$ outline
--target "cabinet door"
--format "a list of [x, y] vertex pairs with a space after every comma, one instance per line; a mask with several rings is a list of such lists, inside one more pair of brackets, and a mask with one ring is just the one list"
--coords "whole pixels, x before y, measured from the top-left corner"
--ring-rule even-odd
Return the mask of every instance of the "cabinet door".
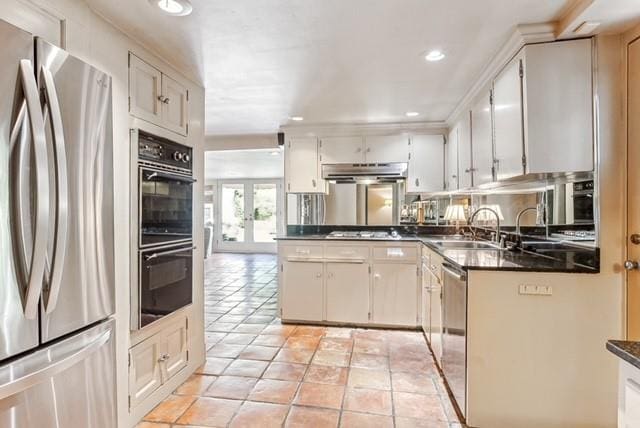
[[431, 342], [430, 342], [435, 358], [439, 365], [441, 365], [443, 342], [443, 332], [442, 309], [443, 300], [442, 297], [442, 287], [440, 283], [433, 278], [432, 279], [432, 284], [430, 296], [431, 300], [430, 338]]
[[407, 188], [407, 192], [434, 192], [444, 190], [444, 139], [442, 135], [416, 135], [411, 137]]
[[372, 321], [377, 324], [412, 326], [417, 326], [418, 286], [418, 278], [416, 264], [378, 263], [373, 266], [373, 300]]
[[172, 377], [188, 364], [188, 340], [186, 319], [183, 319], [165, 330], [164, 334], [164, 352], [165, 358], [163, 366], [163, 383]]
[[364, 162], [363, 145], [363, 137], [329, 137], [320, 139], [320, 162], [323, 164], [346, 163], [360, 163]]
[[160, 71], [140, 59], [134, 55], [130, 53], [129, 76], [129, 93], [130, 113], [135, 117], [158, 124], [162, 123], [162, 103], [160, 100], [162, 92], [162, 75]]
[[397, 136], [370, 136], [365, 138], [365, 163], [389, 163], [408, 162], [409, 154], [409, 141], [408, 136], [399, 135]]
[[281, 298], [282, 318], [290, 320], [319, 321], [323, 320], [323, 264], [316, 262], [284, 262], [282, 272], [282, 294]]
[[187, 135], [188, 111], [188, 91], [184, 86], [166, 75], [162, 75], [162, 118], [163, 124], [166, 128], [183, 135]]
[[523, 161], [523, 123], [522, 118], [523, 112], [521, 67], [522, 61], [521, 56], [517, 56], [506, 67], [494, 81], [493, 97], [495, 145], [495, 157], [496, 179], [500, 180], [524, 174]]
[[471, 129], [472, 143], [473, 173], [473, 178], [474, 186], [485, 184], [493, 181], [493, 140], [491, 110], [491, 93], [488, 91], [481, 94], [472, 105], [471, 114], [472, 131]]
[[369, 320], [369, 265], [364, 263], [326, 263], [326, 321], [366, 324]]
[[427, 264], [423, 264], [421, 273], [422, 275], [421, 281], [422, 285], [422, 297], [421, 301], [422, 311], [422, 329], [425, 334], [427, 341], [431, 342], [430, 332], [431, 312], [431, 295], [430, 291], [431, 283], [431, 275], [429, 272]]
[[459, 131], [457, 126], [450, 131], [446, 145], [446, 190], [457, 190], [459, 187], [459, 175], [458, 152], [458, 137]]
[[458, 151], [459, 187], [463, 189], [472, 187], [473, 183], [472, 178], [472, 162], [471, 153], [472, 149], [470, 112], [466, 112], [458, 123]]
[[287, 177], [287, 192], [296, 193], [322, 193], [319, 177], [318, 168], [318, 142], [316, 137], [310, 138], [293, 138], [288, 141], [286, 154], [287, 162], [287, 168], [286, 173]]
[[160, 363], [163, 347], [161, 334], [157, 334], [142, 342], [129, 350], [129, 386], [130, 408], [134, 407], [144, 400], [158, 388], [162, 383], [162, 376]]

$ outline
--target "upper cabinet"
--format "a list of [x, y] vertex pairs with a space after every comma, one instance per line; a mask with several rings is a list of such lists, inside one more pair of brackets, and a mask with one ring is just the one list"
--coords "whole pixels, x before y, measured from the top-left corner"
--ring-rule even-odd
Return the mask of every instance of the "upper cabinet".
[[495, 161], [496, 178], [500, 180], [525, 174], [582, 172], [593, 170], [593, 99], [592, 76], [592, 40], [582, 39], [525, 46], [494, 80], [493, 97]]
[[459, 174], [458, 151], [458, 139], [459, 131], [458, 126], [454, 126], [449, 133], [446, 145], [446, 153], [445, 157], [446, 161], [445, 174], [445, 178], [446, 190], [451, 191], [459, 189]]
[[303, 138], [292, 138], [288, 139], [286, 146], [285, 158], [286, 162], [286, 172], [287, 192], [294, 193], [322, 193], [325, 191], [323, 182], [320, 177], [318, 141], [317, 137], [305, 137]]
[[473, 186], [479, 186], [493, 181], [493, 137], [491, 107], [491, 90], [485, 90], [473, 101], [470, 113], [471, 117], [471, 124], [473, 171]]
[[391, 163], [408, 162], [409, 154], [409, 137], [406, 135], [396, 135], [392, 136], [367, 136], [365, 139], [365, 163]]
[[412, 193], [422, 193], [435, 192], [444, 190], [444, 139], [442, 135], [415, 135], [410, 138], [410, 145], [407, 186], [407, 192]]
[[459, 188], [463, 189], [472, 187], [473, 183], [473, 175], [471, 137], [471, 127], [470, 114], [469, 112], [465, 112], [459, 121], [456, 127], [458, 130], [458, 148]]
[[129, 101], [130, 113], [137, 118], [145, 120], [185, 136], [188, 134], [188, 106], [189, 96], [186, 87], [136, 56], [130, 53], [129, 58]]
[[523, 138], [523, 126], [522, 65], [523, 61], [521, 53], [509, 63], [495, 79], [493, 92], [494, 112], [495, 152], [494, 163], [497, 181], [525, 174], [524, 173], [523, 154], [524, 143]]
[[364, 144], [364, 139], [360, 136], [354, 137], [328, 137], [320, 139], [320, 161], [324, 164], [347, 163], [360, 163], [364, 162], [364, 152], [363, 148]]

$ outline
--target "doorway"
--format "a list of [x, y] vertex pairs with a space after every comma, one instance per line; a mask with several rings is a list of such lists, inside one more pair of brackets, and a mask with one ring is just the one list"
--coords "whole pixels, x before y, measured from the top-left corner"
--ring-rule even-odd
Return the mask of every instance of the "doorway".
[[245, 179], [243, 180], [218, 180], [217, 210], [219, 219], [217, 223], [215, 245], [216, 250], [232, 252], [276, 252], [276, 238], [278, 233], [282, 209], [282, 196], [283, 184], [281, 179]]

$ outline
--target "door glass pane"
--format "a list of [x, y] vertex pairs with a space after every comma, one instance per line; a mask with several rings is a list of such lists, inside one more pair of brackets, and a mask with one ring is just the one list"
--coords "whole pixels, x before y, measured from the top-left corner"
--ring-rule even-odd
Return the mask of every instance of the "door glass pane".
[[237, 184], [223, 184], [221, 194], [221, 215], [222, 237], [223, 241], [227, 241], [244, 242], [245, 238], [244, 207], [244, 184]]
[[263, 184], [254, 184], [253, 189], [253, 198], [254, 242], [273, 242], [276, 236], [277, 228], [276, 213], [277, 209], [276, 200], [277, 196], [276, 183], [265, 183]]

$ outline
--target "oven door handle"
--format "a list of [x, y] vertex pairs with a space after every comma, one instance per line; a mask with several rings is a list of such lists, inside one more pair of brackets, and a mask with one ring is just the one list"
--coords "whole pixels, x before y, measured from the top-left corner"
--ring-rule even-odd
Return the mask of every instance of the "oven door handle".
[[177, 249], [159, 252], [144, 256], [146, 261], [149, 261], [163, 255], [175, 254], [188, 251], [192, 251], [196, 249], [197, 247], [195, 246], [191, 246], [193, 247], [188, 247]]
[[144, 168], [141, 169], [144, 171], [148, 171], [152, 173], [147, 176], [142, 175], [143, 179], [151, 181], [157, 177], [162, 177], [190, 183], [195, 183], [197, 180], [192, 177], [184, 176], [176, 174], [166, 173], [159, 171], [151, 170]]

